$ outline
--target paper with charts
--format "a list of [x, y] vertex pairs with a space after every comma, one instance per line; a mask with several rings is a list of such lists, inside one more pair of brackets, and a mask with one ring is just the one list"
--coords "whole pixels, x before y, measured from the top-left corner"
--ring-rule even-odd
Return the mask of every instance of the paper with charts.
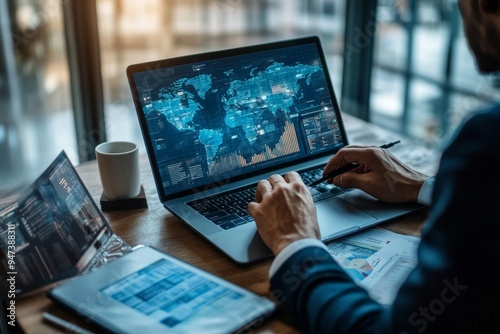
[[392, 303], [399, 288], [410, 272], [417, 264], [417, 249], [421, 238], [399, 234], [380, 228], [372, 228], [344, 238], [339, 239], [327, 244], [331, 254], [339, 264], [358, 284], [366, 289], [374, 300], [387, 305]]

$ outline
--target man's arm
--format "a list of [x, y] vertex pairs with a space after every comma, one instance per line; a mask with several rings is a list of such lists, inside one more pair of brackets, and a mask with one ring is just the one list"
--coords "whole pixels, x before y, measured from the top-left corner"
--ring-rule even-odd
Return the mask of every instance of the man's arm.
[[[357, 328], [373, 329], [374, 322], [384, 310], [382, 306], [371, 299], [365, 290], [354, 283], [333, 259], [319, 240], [319, 230], [315, 207], [309, 191], [297, 173], [289, 172], [284, 178], [279, 175], [272, 175], [270, 179], [259, 182], [256, 191], [256, 202], [249, 203], [248, 210], [255, 220], [260, 234], [264, 241], [277, 256], [286, 258], [283, 263], [271, 277], [271, 290], [276, 299], [284, 305], [294, 318], [298, 319], [303, 331], [309, 333], [322, 333], [337, 329], [341, 332], [356, 332]], [[378, 319], [376, 330], [383, 330], [386, 326]], [[298, 251], [293, 250], [296, 244]]]
[[[269, 277], [272, 277], [277, 270], [282, 266], [285, 261], [296, 253], [307, 247], [315, 246], [324, 248], [326, 250], [326, 246], [320, 241], [317, 239], [308, 238], [310, 239], [304, 239], [298, 240], [290, 244], [286, 247], [275, 257], [269, 270]], [[429, 206], [431, 203], [432, 193], [434, 187], [435, 177], [429, 177], [423, 184], [419, 193], [417, 201], [420, 204]]]
[[[263, 181], [263, 187], [257, 187], [256, 201], [249, 206], [249, 211], [253, 215], [262, 238], [283, 262], [271, 276], [271, 289], [275, 297], [292, 315], [304, 332], [371, 333], [406, 332], [490, 332], [500, 326], [498, 319], [500, 298], [496, 281], [484, 273], [484, 254], [495, 259], [498, 240], [498, 219], [495, 209], [498, 197], [489, 195], [500, 187], [499, 173], [495, 170], [500, 163], [497, 152], [500, 145], [500, 111], [480, 116], [467, 124], [444, 154], [437, 177], [429, 220], [424, 226], [418, 254], [419, 258], [418, 264], [401, 287], [392, 306], [385, 307], [372, 300], [361, 287], [355, 284], [321, 245], [304, 244], [284, 258], [279, 253], [285, 254], [303, 239], [315, 239], [314, 227], [295, 229], [303, 218], [303, 224], [317, 224], [311, 210], [312, 202], [308, 200], [309, 193], [300, 189], [304, 186], [299, 178], [287, 176], [285, 180], [275, 177], [278, 182]], [[297, 211], [302, 218], [297, 221], [293, 218]], [[273, 237], [283, 242], [270, 242]], [[281, 197], [298, 200], [283, 201]], [[283, 238], [290, 231], [291, 237]]]
[[335, 261], [327, 250], [320, 246], [309, 246], [295, 253], [289, 258], [285, 262], [270, 279], [270, 290], [276, 300], [283, 305], [300, 327], [301, 331], [307, 333], [390, 333], [390, 326], [386, 319], [383, 315], [386, 311], [383, 306], [371, 299], [366, 290], [356, 284]]
[[[387, 332], [391, 327], [387, 309], [370, 298], [365, 290], [357, 285], [332, 258], [324, 245], [319, 239], [319, 229], [317, 223], [316, 211], [310, 193], [297, 173], [291, 172], [284, 176], [274, 175], [258, 184], [256, 191], [256, 201], [249, 204], [248, 209], [254, 218], [260, 234], [264, 241], [277, 256], [270, 269], [271, 291], [275, 297], [299, 322], [304, 332], [323, 332], [334, 330], [339, 332], [374, 331]], [[372, 178], [381, 177], [383, 182], [363, 183], [365, 191], [370, 189], [365, 186], [388, 188], [395, 187], [392, 196], [401, 200], [401, 194], [407, 195], [410, 188], [421, 187], [428, 177], [408, 169], [395, 158], [390, 160], [394, 168], [391, 172], [396, 174], [403, 170], [405, 175], [387, 175], [386, 164], [377, 164], [375, 160], [381, 158], [373, 155], [366, 155], [367, 159], [361, 163], [368, 167], [363, 169]], [[410, 200], [417, 201], [419, 189]], [[404, 182], [404, 178], [411, 175], [410, 182]], [[377, 148], [366, 148], [369, 152]]]

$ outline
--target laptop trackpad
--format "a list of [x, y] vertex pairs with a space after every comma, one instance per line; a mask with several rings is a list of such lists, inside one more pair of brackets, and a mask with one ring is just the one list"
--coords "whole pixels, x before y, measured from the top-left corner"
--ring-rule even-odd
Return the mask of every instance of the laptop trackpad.
[[366, 213], [339, 199], [335, 199], [316, 204], [318, 219], [321, 235], [321, 239], [324, 241], [350, 233], [351, 233], [359, 229], [359, 226], [363, 226], [370, 222], [376, 222], [376, 218]]

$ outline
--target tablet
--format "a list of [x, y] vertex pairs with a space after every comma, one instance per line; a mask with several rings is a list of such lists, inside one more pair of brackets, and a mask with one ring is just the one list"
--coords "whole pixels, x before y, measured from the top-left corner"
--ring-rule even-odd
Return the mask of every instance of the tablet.
[[142, 247], [90, 273], [72, 279], [56, 287], [48, 292], [49, 298], [64, 305], [110, 332], [125, 333], [138, 333], [145, 330], [149, 333], [233, 333], [260, 322], [277, 308], [275, 303], [215, 276], [151, 247]]

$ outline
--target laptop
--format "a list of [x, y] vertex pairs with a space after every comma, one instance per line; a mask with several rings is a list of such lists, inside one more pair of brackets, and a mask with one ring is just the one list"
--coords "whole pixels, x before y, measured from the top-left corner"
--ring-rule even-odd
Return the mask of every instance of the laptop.
[[16, 200], [4, 208], [0, 208], [0, 252], [5, 255], [0, 257], [0, 267], [5, 268], [5, 276], [16, 275], [15, 294], [21, 297], [44, 291], [65, 279], [89, 272], [135, 249], [115, 234], [88, 192], [64, 150], [63, 150], [50, 165], [27, 189], [23, 189]]
[[[248, 263], [273, 255], [261, 240], [252, 217], [246, 211], [248, 202], [254, 200], [256, 183], [276, 173], [283, 174], [297, 170], [307, 184], [322, 176], [322, 171], [329, 158], [348, 143], [340, 111], [330, 78], [320, 40], [317, 35], [244, 47], [134, 64], [127, 67], [127, 75], [160, 201], [164, 207], [238, 263]], [[390, 205], [379, 201], [359, 190], [338, 188], [324, 183], [310, 190], [316, 204], [322, 240], [326, 242], [419, 209], [421, 205], [411, 204]]]

